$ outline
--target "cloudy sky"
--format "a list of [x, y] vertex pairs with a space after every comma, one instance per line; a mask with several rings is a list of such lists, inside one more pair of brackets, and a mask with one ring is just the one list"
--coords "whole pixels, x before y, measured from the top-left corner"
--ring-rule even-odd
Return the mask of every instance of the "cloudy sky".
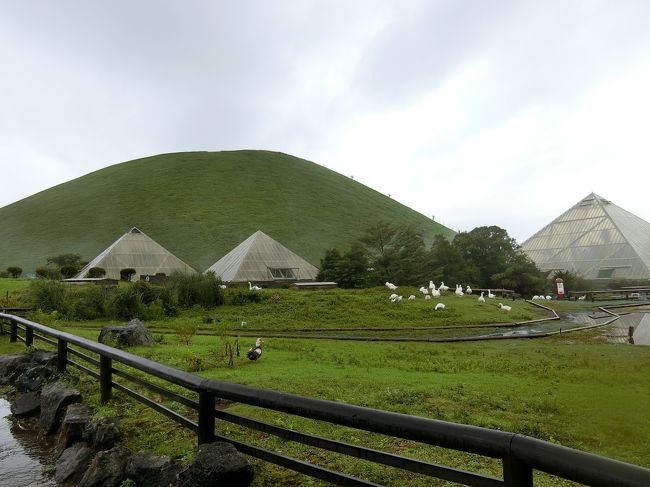
[[114, 163], [160, 153], [195, 150], [268, 149], [303, 157], [351, 177], [459, 231], [496, 223], [521, 242], [591, 191], [650, 221], [649, 179], [650, 167], [650, 1], [538, 1], [476, 0], [423, 1], [409, 0], [178, 1], [0, 0], [0, 166], [3, 182], [0, 207], [52, 186]]

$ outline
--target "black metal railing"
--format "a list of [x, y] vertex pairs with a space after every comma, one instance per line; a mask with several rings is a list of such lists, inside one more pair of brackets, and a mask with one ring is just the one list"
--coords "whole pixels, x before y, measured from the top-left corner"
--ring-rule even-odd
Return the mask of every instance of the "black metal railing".
[[[29, 347], [37, 338], [57, 348], [57, 371], [64, 372], [69, 364], [99, 380], [101, 401], [109, 402], [114, 388], [121, 391], [196, 433], [199, 444], [219, 439], [232, 443], [240, 452], [338, 485], [369, 486], [377, 484], [254, 445], [217, 434], [215, 428], [217, 419], [262, 432], [287, 440], [420, 474], [472, 486], [510, 486], [525, 487], [533, 485], [533, 470], [539, 470], [558, 477], [593, 486], [650, 486], [650, 469], [561, 446], [518, 434], [396, 413], [306, 397], [205, 378], [93, 341], [12, 315], [0, 313], [0, 334], [5, 332], [3, 322], [9, 325], [10, 341], [22, 340]], [[502, 478], [495, 477], [404, 457], [382, 451], [284, 428], [216, 409], [216, 399], [229, 400], [275, 411], [417, 442], [498, 459], [502, 462]], [[197, 422], [115, 380], [119, 377], [198, 412]], [[117, 362], [185, 390], [182, 394], [115, 367]], [[87, 352], [98, 354], [99, 360], [89, 356]]]

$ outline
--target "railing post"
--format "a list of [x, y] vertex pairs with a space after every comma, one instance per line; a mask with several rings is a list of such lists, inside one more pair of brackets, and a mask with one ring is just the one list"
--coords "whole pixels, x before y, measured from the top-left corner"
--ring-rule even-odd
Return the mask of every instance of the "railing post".
[[27, 326], [25, 328], [25, 345], [28, 347], [32, 346], [33, 342], [34, 333], [33, 329]]
[[112, 394], [112, 359], [108, 357], [101, 355], [100, 358], [100, 386], [101, 402], [104, 404], [110, 401]]
[[11, 322], [10, 335], [10, 342], [16, 342], [17, 340], [17, 330], [18, 332], [17, 323], [14, 321]]
[[527, 464], [515, 457], [511, 456], [507, 456], [503, 458], [503, 465], [504, 485], [511, 487], [533, 487], [533, 483], [532, 468]]
[[199, 401], [198, 436], [198, 444], [210, 443], [214, 441], [215, 415], [215, 398], [213, 393], [202, 390], [199, 393]]
[[68, 349], [66, 341], [60, 338], [59, 337], [57, 345], [57, 362], [56, 366], [57, 368], [57, 372], [61, 373], [65, 372], [67, 364], [67, 353]]

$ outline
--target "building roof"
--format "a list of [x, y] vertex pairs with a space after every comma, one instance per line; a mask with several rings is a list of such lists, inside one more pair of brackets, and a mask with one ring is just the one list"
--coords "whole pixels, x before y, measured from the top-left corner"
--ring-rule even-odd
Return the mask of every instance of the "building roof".
[[89, 270], [94, 267], [103, 268], [106, 272], [105, 278], [120, 279], [120, 269], [131, 268], [136, 269], [136, 277], [140, 275], [154, 275], [159, 272], [169, 275], [175, 272], [195, 273], [192, 268], [141, 231], [134, 227], [119, 238], [84, 267], [73, 279], [85, 278]]
[[263, 232], [258, 230], [210, 267], [205, 272], [212, 271], [225, 282], [259, 282], [315, 280], [318, 273], [317, 268]]
[[522, 248], [542, 271], [567, 270], [588, 279], [609, 278], [619, 278], [636, 279], [650, 278], [650, 223], [621, 208], [596, 194], [592, 193], [540, 230], [522, 244]]

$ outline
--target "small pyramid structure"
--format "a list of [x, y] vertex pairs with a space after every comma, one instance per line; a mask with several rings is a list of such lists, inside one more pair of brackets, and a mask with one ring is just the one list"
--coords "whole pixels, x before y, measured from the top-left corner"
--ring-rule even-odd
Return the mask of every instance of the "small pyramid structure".
[[314, 281], [318, 273], [317, 268], [263, 232], [258, 230], [210, 267], [205, 272], [213, 272], [225, 282], [254, 282], [258, 283], [282, 281]]
[[127, 268], [132, 268], [136, 270], [134, 278], [138, 279], [139, 275], [154, 275], [158, 273], [163, 273], [168, 276], [175, 272], [192, 273], [196, 271], [144, 233], [137, 228], [133, 227], [86, 265], [73, 279], [85, 279], [89, 270], [94, 267], [103, 268], [106, 272], [105, 278], [120, 279], [120, 270]]
[[522, 248], [542, 271], [549, 272], [560, 270], [567, 270], [588, 279], [641, 279], [650, 278], [650, 223], [621, 208], [609, 201], [595, 194], [591, 193], [568, 210], [536, 233], [522, 244]]

